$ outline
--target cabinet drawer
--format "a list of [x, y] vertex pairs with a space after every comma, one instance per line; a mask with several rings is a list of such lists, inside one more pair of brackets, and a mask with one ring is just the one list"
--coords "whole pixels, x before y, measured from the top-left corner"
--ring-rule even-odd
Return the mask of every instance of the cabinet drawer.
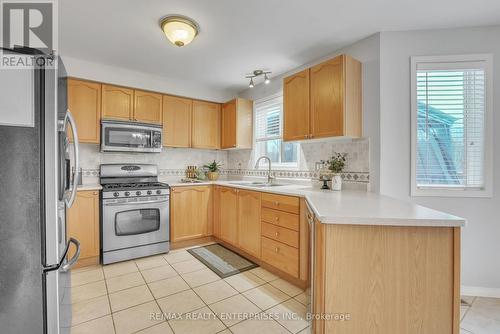
[[299, 198], [291, 196], [277, 195], [276, 194], [262, 193], [262, 206], [265, 207], [283, 211], [298, 214], [299, 212]]
[[263, 236], [261, 241], [262, 249], [262, 253], [261, 257], [263, 261], [295, 277], [298, 277], [299, 267], [299, 263], [298, 259], [299, 253], [298, 249], [270, 239]]
[[280, 211], [267, 208], [262, 208], [261, 215], [261, 219], [266, 222], [283, 227], [295, 230], [295, 231], [299, 231], [299, 216], [295, 214], [292, 214]]
[[281, 242], [293, 247], [298, 248], [299, 246], [299, 236], [298, 232], [285, 228], [280, 227], [266, 222], [262, 222], [262, 236]]

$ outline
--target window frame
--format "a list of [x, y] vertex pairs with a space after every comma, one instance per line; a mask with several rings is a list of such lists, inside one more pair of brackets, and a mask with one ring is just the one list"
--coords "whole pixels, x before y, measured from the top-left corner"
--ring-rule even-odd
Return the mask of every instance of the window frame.
[[[411, 197], [492, 197], [493, 193], [493, 97], [493, 54], [471, 54], [469, 55], [421, 56], [412, 56], [411, 59], [411, 181]], [[417, 64], [426, 63], [435, 64], [437, 68], [439, 63], [475, 63], [479, 62], [484, 63], [485, 77], [485, 111], [484, 118], [485, 122], [484, 133], [484, 187], [480, 189], [475, 188], [435, 186], [418, 187], [416, 175], [417, 173], [417, 118], [418, 114], [417, 93]]]
[[[261, 141], [257, 141], [257, 115], [256, 110], [258, 105], [266, 102], [272, 100], [279, 98], [281, 99], [281, 106], [282, 106], [280, 114], [281, 122], [280, 130], [280, 134], [279, 138], [269, 139], [270, 140], [280, 139], [281, 141], [282, 149], [284, 144], [283, 137], [283, 92], [279, 92], [254, 101], [253, 108], [253, 127], [254, 131], [253, 136], [253, 157], [252, 166], [255, 166], [256, 161], [260, 156], [260, 152], [257, 152], [257, 144], [265, 142], [268, 140]], [[300, 144], [293, 141], [297, 146], [297, 163], [289, 163], [285, 162], [277, 163], [272, 163], [272, 170], [291, 170], [289, 171], [299, 170], [300, 166]], [[259, 163], [259, 167], [267, 167], [267, 162], [262, 161]], [[284, 153], [280, 151], [280, 154]]]

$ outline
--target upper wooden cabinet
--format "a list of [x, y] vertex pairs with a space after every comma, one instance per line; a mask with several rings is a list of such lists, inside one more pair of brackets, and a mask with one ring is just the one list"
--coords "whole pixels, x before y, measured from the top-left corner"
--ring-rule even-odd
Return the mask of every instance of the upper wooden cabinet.
[[170, 233], [172, 242], [177, 242], [207, 236], [212, 234], [212, 197], [211, 186], [185, 186], [181, 187], [176, 187], [172, 188], [171, 197], [171, 210]]
[[293, 75], [284, 79], [284, 140], [295, 140], [328, 137], [344, 136], [351, 137], [362, 137], [362, 70], [360, 62], [347, 55], [341, 55], [332, 59], [316, 65], [311, 68]]
[[191, 147], [191, 129], [192, 109], [193, 101], [189, 99], [165, 95], [163, 97], [163, 145], [173, 147]]
[[[99, 207], [99, 191], [78, 191], [75, 203], [67, 212], [68, 217], [67, 230], [67, 237], [73, 237], [79, 241], [81, 249], [80, 257], [76, 267], [97, 264], [99, 263], [100, 248]], [[68, 255], [70, 259], [73, 255], [75, 250], [71, 248]]]
[[100, 143], [101, 98], [101, 84], [98, 83], [75, 79], [68, 79], [68, 107], [75, 119], [78, 129], [79, 141], [86, 143]]
[[194, 100], [192, 106], [192, 125], [191, 146], [194, 148], [201, 148], [216, 149], [220, 148], [220, 104]]
[[145, 91], [135, 90], [134, 93], [134, 120], [136, 121], [150, 123], [155, 123], [162, 124], [162, 95], [160, 94]]
[[128, 88], [103, 84], [102, 87], [102, 118], [114, 119], [123, 120], [133, 120], [133, 110], [134, 90]]
[[222, 107], [221, 148], [226, 149], [233, 148], [248, 149], [252, 149], [252, 136], [253, 130], [252, 123], [253, 101], [238, 98], [223, 104]]
[[283, 120], [284, 124], [283, 131], [284, 140], [286, 141], [308, 139], [310, 134], [310, 125], [309, 108], [310, 98], [309, 94], [310, 74], [309, 68], [284, 79], [283, 86], [283, 103], [285, 112]]
[[238, 196], [238, 244], [241, 249], [254, 256], [260, 259], [261, 249], [261, 224], [260, 220], [261, 198], [261, 193], [259, 192], [242, 190], [237, 190]]
[[161, 124], [162, 120], [162, 95], [146, 91], [138, 90], [117, 86], [102, 84], [102, 118], [107, 119], [113, 119], [131, 121], [135, 121], [147, 123], [156, 123]]

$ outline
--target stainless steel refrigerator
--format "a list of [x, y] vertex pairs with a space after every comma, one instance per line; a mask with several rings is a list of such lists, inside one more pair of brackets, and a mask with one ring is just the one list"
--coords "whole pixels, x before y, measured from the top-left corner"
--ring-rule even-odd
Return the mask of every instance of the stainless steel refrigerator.
[[[67, 109], [66, 72], [62, 61], [50, 55], [45, 55], [34, 49], [23, 48], [11, 50], [2, 49], [4, 54], [16, 56], [28, 55], [58, 62], [57, 68], [39, 67], [31, 69], [0, 69], [0, 327], [0, 332], [12, 334], [51, 333], [67, 333], [71, 324], [70, 281], [70, 269], [79, 256], [79, 244], [76, 239], [66, 239], [66, 210], [75, 201], [77, 175], [70, 175], [71, 170], [79, 171], [77, 130], [71, 114]], [[27, 111], [33, 115], [33, 123], [28, 126], [18, 126], [1, 121], [14, 113]], [[76, 247], [75, 256], [68, 260], [68, 247]], [[16, 110], [21, 105], [33, 110]], [[72, 144], [67, 136], [72, 132]], [[74, 145], [74, 149], [69, 149], [70, 145]]]

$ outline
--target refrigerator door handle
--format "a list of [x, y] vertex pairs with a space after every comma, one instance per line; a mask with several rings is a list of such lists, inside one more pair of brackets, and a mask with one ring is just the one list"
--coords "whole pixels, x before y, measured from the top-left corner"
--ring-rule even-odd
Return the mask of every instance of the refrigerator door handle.
[[[76, 247], [76, 249], [75, 253], [71, 259], [66, 262], [68, 263], [66, 263], [60, 267], [61, 272], [66, 272], [76, 263], [79, 258], [81, 249], [80, 246], [80, 242], [76, 239], [71, 237], [67, 244], [67, 246], [65, 250], [65, 255], [66, 255], [69, 250], [69, 246], [72, 242]], [[64, 261], [65, 256], [61, 260]]]
[[[71, 237], [66, 245], [64, 252], [59, 261], [59, 263], [51, 265], [45, 266], [42, 268], [43, 272], [47, 272], [54, 271], [61, 269], [61, 271], [65, 272], [69, 270], [76, 262], [79, 258], [81, 249], [80, 248], [80, 242], [77, 240]], [[63, 265], [69, 251], [69, 248], [71, 244], [72, 243], [76, 246], [76, 250], [74, 255], [67, 263]]]
[[74, 144], [74, 168], [75, 170], [73, 176], [73, 180], [71, 188], [71, 193], [70, 197], [65, 199], [66, 206], [69, 208], [72, 206], [75, 200], [77, 191], [77, 186], [80, 175], [79, 151], [79, 143], [78, 134], [77, 130], [76, 123], [69, 109], [68, 108], [64, 121], [64, 128], [68, 122], [70, 126], [71, 126]]

